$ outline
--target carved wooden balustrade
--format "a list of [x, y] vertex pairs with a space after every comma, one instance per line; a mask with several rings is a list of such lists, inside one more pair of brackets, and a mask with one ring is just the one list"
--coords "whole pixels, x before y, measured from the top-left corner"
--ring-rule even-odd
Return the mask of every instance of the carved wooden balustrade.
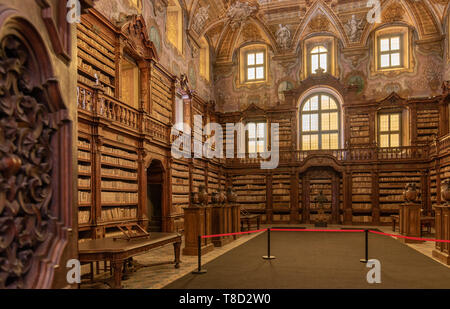
[[[280, 164], [301, 163], [311, 158], [318, 157], [326, 157], [333, 158], [338, 161], [356, 162], [365, 161], [373, 162], [378, 161], [390, 161], [413, 160], [418, 161], [430, 159], [430, 146], [406, 146], [404, 147], [382, 148], [374, 147], [332, 150], [296, 151], [291, 151], [281, 150], [278, 155], [279, 162]], [[258, 165], [265, 160], [264, 157], [252, 155], [246, 153], [227, 160], [230, 165]]]
[[157, 120], [153, 119], [147, 115], [145, 115], [144, 118], [144, 133], [145, 133], [150, 136], [155, 140], [163, 143], [167, 143], [170, 139], [170, 126], [168, 125], [163, 124]]
[[137, 130], [139, 129], [139, 111], [107, 95], [99, 94], [97, 101], [97, 113], [107, 119], [120, 123], [120, 124], [131, 128]]
[[450, 134], [444, 136], [439, 139], [437, 139], [431, 143], [430, 148], [430, 157], [442, 156], [450, 153]]
[[106, 119], [125, 128], [143, 133], [149, 136], [154, 140], [164, 144], [169, 145], [170, 139], [170, 126], [162, 123], [150, 117], [146, 112], [140, 111], [110, 96], [105, 94], [99, 89], [86, 87], [80, 83], [77, 88], [77, 102], [78, 110], [89, 117], [98, 117], [101, 119]]

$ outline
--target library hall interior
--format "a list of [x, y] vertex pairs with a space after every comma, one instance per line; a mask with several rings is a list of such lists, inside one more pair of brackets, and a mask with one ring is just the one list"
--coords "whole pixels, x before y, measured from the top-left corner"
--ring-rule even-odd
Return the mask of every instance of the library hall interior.
[[129, 289], [133, 290], [278, 289], [450, 289], [450, 0], [0, 0], [0, 289], [69, 289], [78, 290]]

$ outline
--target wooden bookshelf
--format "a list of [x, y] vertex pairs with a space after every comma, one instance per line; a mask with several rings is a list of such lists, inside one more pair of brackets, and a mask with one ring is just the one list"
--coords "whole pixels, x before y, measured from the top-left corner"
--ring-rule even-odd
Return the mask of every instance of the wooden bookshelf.
[[234, 189], [237, 195], [237, 202], [241, 204], [242, 208], [251, 211], [261, 211], [265, 210], [266, 206], [266, 179], [265, 175], [242, 175], [238, 176], [233, 176], [232, 181]]
[[350, 126], [349, 125], [350, 131], [350, 140], [351, 144], [367, 144], [370, 142], [369, 137], [369, 114], [353, 114], [349, 116]]
[[420, 172], [414, 171], [408, 171], [388, 172], [384, 171], [379, 173], [379, 199], [381, 215], [380, 216], [380, 222], [385, 222], [383, 223], [391, 222], [390, 216], [393, 214], [398, 214], [399, 210], [399, 205], [405, 203], [403, 195], [404, 189], [407, 183], [415, 183], [418, 191], [421, 192], [421, 177]]
[[78, 221], [80, 225], [89, 224], [91, 223], [92, 211], [93, 211], [92, 204], [92, 166], [91, 162], [92, 158], [91, 149], [91, 141], [87, 138], [79, 137], [78, 142], [78, 208]]
[[100, 160], [101, 168], [101, 180], [100, 184], [101, 188], [100, 196], [101, 204], [101, 211], [100, 222], [105, 223], [132, 220], [137, 220], [137, 210], [139, 201], [138, 194], [138, 157], [136, 152], [129, 149], [121, 148], [115, 145], [104, 143], [101, 148], [101, 156]]
[[272, 186], [273, 206], [274, 212], [285, 212], [285, 213], [290, 211], [290, 188], [291, 190], [290, 174], [274, 174], [273, 177]]
[[439, 109], [424, 109], [417, 111], [417, 138], [418, 142], [422, 143], [426, 143], [432, 141], [435, 136], [437, 136], [439, 128]]
[[352, 174], [352, 205], [353, 221], [360, 223], [372, 223], [372, 176], [370, 172], [356, 172]]

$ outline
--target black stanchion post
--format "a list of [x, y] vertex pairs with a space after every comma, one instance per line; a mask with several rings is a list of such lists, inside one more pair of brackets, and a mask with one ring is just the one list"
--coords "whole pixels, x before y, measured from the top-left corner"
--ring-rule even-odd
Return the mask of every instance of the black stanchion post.
[[201, 268], [201, 242], [202, 238], [199, 234], [198, 239], [198, 267], [197, 271], [194, 271], [191, 273], [196, 274], [204, 274], [208, 271], [206, 270]]
[[270, 248], [271, 242], [270, 232], [271, 230], [272, 229], [268, 228], [267, 233], [268, 237], [268, 241], [267, 246], [268, 252], [267, 256], [263, 256], [263, 259], [267, 260], [271, 260], [276, 258], [275, 256], [271, 256]]
[[363, 263], [367, 263], [368, 261], [368, 237], [369, 231], [367, 228], [365, 231], [365, 259], [360, 259], [360, 262]]

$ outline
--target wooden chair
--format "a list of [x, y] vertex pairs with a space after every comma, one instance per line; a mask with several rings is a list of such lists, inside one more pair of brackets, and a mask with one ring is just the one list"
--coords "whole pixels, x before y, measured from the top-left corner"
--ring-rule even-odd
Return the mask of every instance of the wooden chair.
[[247, 225], [247, 230], [250, 231], [251, 227], [251, 222], [254, 221], [255, 221], [257, 228], [258, 231], [260, 228], [261, 215], [259, 214], [250, 214], [247, 210], [243, 209], [241, 209], [240, 214], [241, 227], [241, 231], [244, 231], [244, 227], [246, 223]]
[[396, 223], [397, 225], [400, 221], [400, 216], [398, 215], [391, 215], [392, 221], [392, 229], [394, 233], [396, 230]]

